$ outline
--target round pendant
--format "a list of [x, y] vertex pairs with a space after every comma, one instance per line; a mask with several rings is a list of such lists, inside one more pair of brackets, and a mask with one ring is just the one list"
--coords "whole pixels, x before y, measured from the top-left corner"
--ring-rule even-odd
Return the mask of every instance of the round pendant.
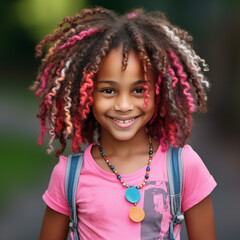
[[135, 206], [131, 208], [129, 212], [129, 216], [132, 221], [137, 223], [142, 221], [145, 217], [145, 213], [143, 209], [137, 206]]
[[138, 203], [140, 201], [141, 195], [139, 190], [135, 187], [131, 187], [127, 189], [125, 193], [125, 196], [127, 200], [131, 203]]

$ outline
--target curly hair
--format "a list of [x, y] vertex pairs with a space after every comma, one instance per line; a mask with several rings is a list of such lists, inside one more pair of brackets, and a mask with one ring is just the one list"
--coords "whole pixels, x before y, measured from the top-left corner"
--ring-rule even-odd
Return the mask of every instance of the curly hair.
[[[177, 146], [183, 146], [190, 135], [191, 129], [191, 115], [193, 111], [206, 112], [206, 91], [209, 87], [209, 83], [204, 76], [203, 72], [208, 70], [208, 66], [203, 59], [198, 56], [193, 49], [191, 43], [193, 39], [188, 32], [170, 23], [162, 12], [157, 11], [146, 13], [141, 9], [136, 9], [130, 13], [120, 16], [112, 11], [99, 7], [90, 9], [84, 9], [73, 17], [65, 17], [56, 30], [51, 34], [46, 36], [36, 47], [36, 57], [43, 56], [43, 49], [45, 45], [49, 46], [39, 68], [37, 78], [31, 89], [36, 90], [36, 94], [41, 100], [39, 117], [41, 121], [41, 130], [38, 144], [43, 145], [44, 134], [49, 133], [49, 153], [54, 151], [53, 141], [58, 138], [62, 147], [55, 153], [56, 157], [63, 152], [67, 143], [67, 139], [72, 139], [72, 152], [80, 151], [80, 144], [94, 142], [94, 133], [99, 128], [90, 108], [94, 102], [93, 95], [95, 77], [99, 70], [101, 62], [112, 49], [122, 45], [122, 71], [127, 68], [129, 52], [132, 48], [138, 55], [141, 62], [145, 81], [148, 69], [152, 68], [156, 72], [155, 95], [155, 109], [152, 118], [147, 125], [148, 134], [159, 141], [165, 149], [170, 144]], [[145, 89], [145, 97], [144, 106], [148, 104], [149, 96], [147, 84], [143, 84]]]

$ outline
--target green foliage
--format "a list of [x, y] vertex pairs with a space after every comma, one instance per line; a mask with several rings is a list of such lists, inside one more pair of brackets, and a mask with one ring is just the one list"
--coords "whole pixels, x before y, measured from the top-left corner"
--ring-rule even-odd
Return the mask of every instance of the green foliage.
[[13, 196], [15, 194], [11, 191], [18, 188], [18, 186], [24, 186], [26, 189], [30, 187], [35, 185], [47, 171], [47, 168], [51, 170], [54, 164], [56, 164], [56, 160], [54, 160], [54, 156], [48, 156], [43, 148], [37, 145], [36, 139], [24, 138], [21, 136], [14, 137], [13, 133], [8, 135], [2, 135], [0, 142], [1, 148], [1, 157], [0, 182], [1, 182], [0, 189], [0, 203], [6, 202], [9, 196]]
[[86, 0], [26, 0], [20, 0], [14, 5], [16, 13], [17, 18], [20, 24], [24, 26], [28, 31], [29, 35], [35, 40], [38, 41], [43, 38], [43, 36], [47, 34], [52, 32], [56, 27], [56, 23], [61, 21], [65, 16], [70, 16], [81, 10], [85, 5]]

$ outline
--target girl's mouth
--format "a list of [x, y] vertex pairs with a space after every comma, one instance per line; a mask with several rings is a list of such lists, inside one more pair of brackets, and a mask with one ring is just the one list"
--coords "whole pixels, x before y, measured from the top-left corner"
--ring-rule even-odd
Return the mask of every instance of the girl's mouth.
[[124, 120], [113, 118], [111, 118], [111, 119], [116, 126], [122, 128], [128, 128], [134, 125], [135, 121], [136, 121], [137, 117], [133, 117], [135, 118], [132, 118]]
[[118, 122], [121, 123], [128, 123], [135, 120], [135, 118], [131, 118], [133, 119], [125, 120], [113, 119], [113, 120]]

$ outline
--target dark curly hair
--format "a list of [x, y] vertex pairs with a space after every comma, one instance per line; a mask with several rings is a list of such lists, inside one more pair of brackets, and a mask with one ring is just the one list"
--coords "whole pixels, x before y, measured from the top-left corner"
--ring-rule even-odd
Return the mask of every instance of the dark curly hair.
[[[127, 68], [129, 51], [133, 49], [137, 53], [142, 63], [144, 78], [150, 66], [156, 73], [156, 81], [155, 110], [152, 118], [147, 125], [148, 134], [159, 141], [165, 148], [170, 144], [177, 146], [183, 146], [190, 134], [191, 126], [191, 113], [195, 111], [206, 112], [206, 89], [210, 86], [202, 72], [208, 70], [207, 63], [196, 54], [191, 45], [192, 37], [184, 30], [171, 24], [162, 12], [157, 11], [146, 13], [141, 9], [137, 9], [130, 13], [120, 16], [112, 11], [99, 7], [90, 9], [84, 9], [73, 17], [65, 17], [56, 30], [51, 34], [46, 36], [36, 47], [36, 56], [40, 57], [43, 53], [43, 46], [51, 44], [39, 68], [37, 78], [31, 89], [36, 90], [36, 94], [41, 100], [39, 117], [41, 121], [41, 131], [38, 144], [42, 145], [44, 134], [48, 132], [50, 136], [48, 153], [53, 152], [53, 140], [58, 138], [62, 147], [56, 151], [56, 156], [62, 153], [66, 147], [67, 139], [72, 139], [72, 149], [74, 153], [80, 150], [80, 144], [94, 142], [94, 134], [98, 125], [92, 113], [91, 108], [93, 101], [93, 94], [95, 77], [99, 70], [101, 62], [111, 49], [122, 45], [122, 71]], [[145, 105], [147, 105], [149, 97], [147, 85], [144, 84], [145, 90]]]

